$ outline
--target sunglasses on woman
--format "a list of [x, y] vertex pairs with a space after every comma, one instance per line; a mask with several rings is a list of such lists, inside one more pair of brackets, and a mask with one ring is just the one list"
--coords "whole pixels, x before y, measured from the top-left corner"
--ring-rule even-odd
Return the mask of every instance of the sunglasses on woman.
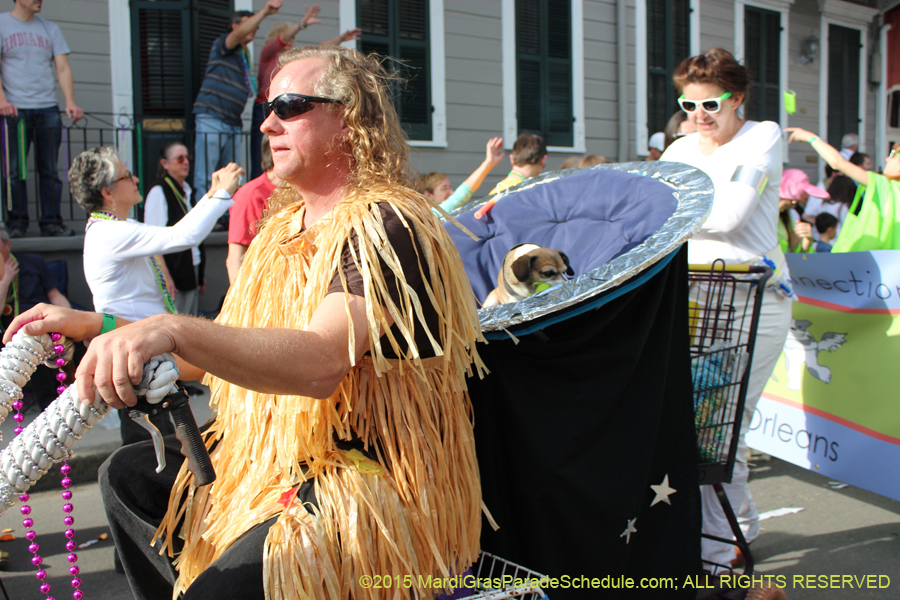
[[732, 96], [731, 92], [726, 92], [718, 98], [712, 98], [698, 101], [685, 99], [684, 94], [678, 98], [678, 102], [683, 111], [687, 113], [691, 113], [697, 110], [699, 104], [705, 112], [712, 114], [719, 112], [722, 105], [722, 101]]
[[279, 119], [287, 120], [305, 113], [313, 109], [315, 103], [342, 103], [338, 100], [293, 93], [286, 93], [278, 96], [268, 102], [263, 103], [264, 114], [267, 119], [271, 112], [273, 111]]

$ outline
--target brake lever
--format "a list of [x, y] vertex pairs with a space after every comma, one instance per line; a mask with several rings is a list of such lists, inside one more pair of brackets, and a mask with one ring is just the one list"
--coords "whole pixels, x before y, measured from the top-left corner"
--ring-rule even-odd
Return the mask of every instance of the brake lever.
[[162, 436], [149, 417], [165, 413], [171, 413], [175, 426], [175, 436], [181, 443], [181, 453], [186, 458], [188, 468], [193, 475], [197, 486], [204, 486], [213, 482], [216, 477], [208, 452], [201, 436], [189, 403], [189, 397], [185, 390], [174, 383], [173, 390], [158, 403], [154, 405], [142, 398], [128, 410], [128, 416], [151, 433], [158, 465], [157, 472], [161, 472], [166, 467], [165, 448]]

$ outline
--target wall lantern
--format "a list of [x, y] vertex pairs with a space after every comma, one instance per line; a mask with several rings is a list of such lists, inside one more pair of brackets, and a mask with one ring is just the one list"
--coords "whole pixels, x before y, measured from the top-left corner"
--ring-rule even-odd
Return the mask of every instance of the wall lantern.
[[808, 64], [814, 61], [818, 57], [820, 49], [820, 40], [816, 37], [814, 33], [811, 33], [809, 37], [803, 42], [801, 53], [801, 64]]

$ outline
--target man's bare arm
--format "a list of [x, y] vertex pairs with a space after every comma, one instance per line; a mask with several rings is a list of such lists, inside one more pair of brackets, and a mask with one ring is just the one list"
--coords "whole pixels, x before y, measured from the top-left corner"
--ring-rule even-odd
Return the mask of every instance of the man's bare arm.
[[67, 55], [61, 54], [54, 56], [54, 62], [60, 87], [63, 93], [66, 105], [65, 110], [66, 114], [71, 118], [74, 124], [83, 117], [83, 110], [75, 104], [73, 76], [68, 62]]
[[14, 117], [18, 116], [17, 108], [12, 104], [8, 100], [2, 87], [2, 80], [0, 80], [0, 116]]
[[278, 12], [282, 5], [282, 0], [268, 0], [262, 9], [242, 22], [227, 35], [225, 42], [226, 47], [230, 50], [236, 48], [246, 36], [258, 28], [262, 21], [267, 17]]
[[[278, 329], [254, 329], [224, 326], [210, 321], [178, 315], [159, 315], [142, 320], [93, 341], [76, 374], [79, 393], [87, 396], [95, 385], [107, 402], [118, 408], [136, 402], [131, 386], [139, 381], [144, 361], [165, 351], [173, 352], [195, 367], [235, 384], [258, 392], [326, 398], [332, 395], [349, 370], [369, 347], [364, 298], [350, 295], [348, 304], [343, 294], [328, 294], [317, 310], [306, 330]], [[352, 360], [349, 351], [350, 327], [348, 321], [348, 310], [353, 323], [354, 347]]]

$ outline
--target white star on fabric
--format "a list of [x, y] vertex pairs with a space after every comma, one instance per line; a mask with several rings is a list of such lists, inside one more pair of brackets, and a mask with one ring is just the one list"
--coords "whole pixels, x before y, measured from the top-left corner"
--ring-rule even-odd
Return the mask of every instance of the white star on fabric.
[[668, 477], [667, 473], [663, 481], [660, 485], [650, 485], [651, 489], [656, 493], [656, 495], [650, 506], [653, 506], [661, 501], [671, 505], [671, 501], [669, 497], [671, 494], [676, 493], [676, 489], [669, 487]]
[[626, 529], [619, 537], [626, 537], [626, 544], [630, 543], [630, 534], [638, 532], [634, 526], [635, 522], [636, 522], [636, 518], [628, 521], [628, 525]]

